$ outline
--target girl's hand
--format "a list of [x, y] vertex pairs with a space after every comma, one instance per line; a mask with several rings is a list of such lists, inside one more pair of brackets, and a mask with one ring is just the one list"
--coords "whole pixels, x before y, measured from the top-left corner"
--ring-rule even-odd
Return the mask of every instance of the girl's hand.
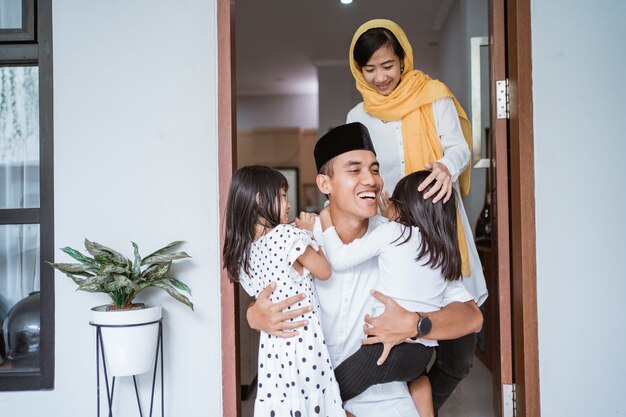
[[431, 183], [435, 180], [435, 183], [429, 191], [423, 195], [424, 199], [428, 199], [436, 194], [435, 198], [433, 199], [433, 203], [436, 203], [443, 199], [444, 204], [450, 199], [452, 192], [452, 182], [451, 175], [447, 167], [440, 162], [436, 161], [424, 164], [426, 169], [432, 171], [430, 175], [418, 186], [418, 191], [422, 191]]
[[395, 208], [393, 204], [390, 200], [391, 195], [388, 192], [384, 191], [379, 195], [378, 205], [380, 209], [381, 215], [392, 221], [396, 220], [397, 214]]
[[324, 231], [328, 228], [333, 226], [329, 208], [327, 207], [321, 211], [320, 215], [319, 215], [322, 228], [322, 231]]
[[315, 224], [315, 220], [318, 216], [317, 214], [313, 213], [301, 212], [299, 216], [295, 220], [296, 226], [300, 228], [308, 231], [313, 232], [314, 224]]

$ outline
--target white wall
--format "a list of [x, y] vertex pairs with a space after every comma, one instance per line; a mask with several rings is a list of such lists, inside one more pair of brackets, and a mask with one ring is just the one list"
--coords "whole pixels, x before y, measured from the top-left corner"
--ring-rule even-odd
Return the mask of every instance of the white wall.
[[319, 130], [320, 136], [324, 134], [334, 127], [345, 124], [347, 113], [357, 104], [362, 101], [361, 95], [356, 89], [354, 79], [350, 71], [347, 59], [344, 63], [330, 64], [319, 64], [316, 66], [317, 70], [319, 90]]
[[579, 416], [610, 416], [626, 414], [626, 361], [624, 353], [626, 344], [626, 314], [623, 307], [626, 282], [624, 271], [626, 221], [623, 213], [626, 202], [626, 165], [623, 160], [626, 150], [621, 106], [626, 92], [626, 81], [622, 75], [626, 62], [626, 27], [622, 24], [626, 11], [626, 3], [620, 0], [599, 2], [563, 0], [542, 1], [533, 0], [531, 4], [536, 207], [538, 326], [542, 417]]
[[[55, 247], [80, 247], [85, 236], [131, 255], [131, 240], [137, 242], [144, 255], [173, 240], [182, 239], [193, 260], [180, 262], [179, 277], [192, 287], [195, 313], [164, 294], [153, 292], [148, 299], [163, 304], [165, 337], [165, 415], [192, 417], [221, 415], [220, 313], [218, 252], [216, 110], [216, 0], [186, 0], [175, 2], [160, 0], [112, 0], [103, 2], [62, 0], [53, 3], [55, 170]], [[42, 417], [82, 417], [96, 415], [95, 330], [88, 324], [90, 307], [108, 302], [104, 295], [75, 292], [75, 285], [63, 275], [56, 274], [55, 390], [43, 392], [12, 392], [0, 394], [0, 409], [3, 416]], [[130, 380], [116, 386], [116, 415], [138, 415]], [[148, 404], [149, 378], [141, 377], [143, 403]], [[57, 249], [57, 260], [68, 259]]]
[[245, 130], [255, 128], [284, 127], [317, 128], [318, 122], [318, 95], [260, 95], [258, 96], [237, 96], [237, 130]]

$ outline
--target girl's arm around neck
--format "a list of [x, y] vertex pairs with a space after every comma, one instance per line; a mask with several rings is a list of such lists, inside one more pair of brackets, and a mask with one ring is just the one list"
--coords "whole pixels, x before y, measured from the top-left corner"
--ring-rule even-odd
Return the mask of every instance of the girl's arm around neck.
[[321, 280], [325, 280], [329, 279], [332, 273], [332, 269], [321, 248], [317, 251], [308, 245], [303, 254], [298, 257], [297, 261], [308, 270], [312, 273], [312, 275]]

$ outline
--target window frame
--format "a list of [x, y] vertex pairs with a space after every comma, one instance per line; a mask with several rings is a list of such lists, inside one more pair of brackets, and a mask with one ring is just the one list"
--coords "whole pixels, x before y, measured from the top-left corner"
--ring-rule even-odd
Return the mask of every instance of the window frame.
[[[39, 109], [40, 203], [39, 208], [11, 209], [0, 209], [0, 225], [13, 224], [40, 224], [40, 290], [41, 294], [40, 315], [40, 372], [3, 372], [0, 376], [0, 391], [15, 391], [48, 390], [54, 388], [54, 354], [55, 350], [54, 329], [55, 322], [54, 271], [45, 261], [54, 259], [54, 218], [53, 119], [52, 12], [51, 0], [22, 0], [23, 12], [22, 16], [24, 33], [32, 33], [32, 40], [6, 37], [15, 29], [0, 29], [0, 66], [22, 66], [35, 65], [39, 67]], [[32, 23], [31, 29], [24, 22], [28, 17]]]

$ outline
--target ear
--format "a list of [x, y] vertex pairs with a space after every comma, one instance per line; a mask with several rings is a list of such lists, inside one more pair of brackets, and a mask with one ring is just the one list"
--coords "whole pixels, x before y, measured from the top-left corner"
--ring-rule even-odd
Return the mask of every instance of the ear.
[[256, 202], [258, 206], [260, 203], [260, 194], [258, 191], [256, 194]]
[[332, 188], [330, 182], [330, 177], [326, 175], [322, 174], [318, 174], [316, 178], [316, 183], [320, 192], [321, 192], [326, 195], [330, 194]]

